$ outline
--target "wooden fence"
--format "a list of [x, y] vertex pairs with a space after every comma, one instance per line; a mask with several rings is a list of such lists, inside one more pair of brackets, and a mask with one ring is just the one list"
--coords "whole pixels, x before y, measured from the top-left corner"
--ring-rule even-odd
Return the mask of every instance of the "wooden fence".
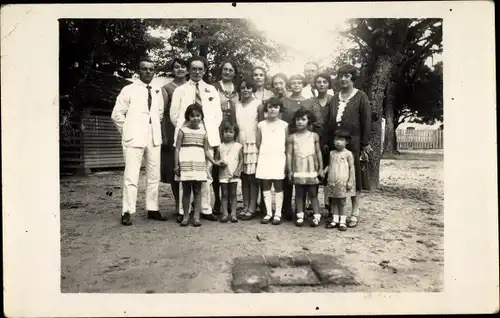
[[443, 149], [443, 130], [396, 130], [397, 143], [398, 149]]

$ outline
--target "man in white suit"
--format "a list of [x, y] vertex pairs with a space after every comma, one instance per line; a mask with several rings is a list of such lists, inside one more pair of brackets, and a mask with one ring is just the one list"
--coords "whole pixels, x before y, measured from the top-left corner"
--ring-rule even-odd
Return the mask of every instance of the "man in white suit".
[[[203, 126], [207, 133], [208, 142], [212, 156], [220, 144], [219, 126], [222, 120], [222, 112], [219, 94], [214, 86], [208, 84], [202, 79], [208, 68], [208, 63], [204, 57], [194, 56], [188, 60], [188, 69], [190, 77], [189, 81], [175, 89], [172, 97], [172, 101], [170, 111], [170, 118], [172, 122], [176, 127], [174, 135], [174, 148], [179, 129], [185, 124], [185, 112], [188, 106], [194, 103], [198, 103], [202, 105], [204, 115]], [[212, 164], [206, 159], [207, 167], [207, 181], [202, 184], [202, 210], [201, 217], [208, 220], [216, 221], [217, 217], [213, 215], [212, 210], [210, 196], [210, 188], [212, 181]], [[178, 213], [182, 214], [190, 211], [183, 211], [181, 207]]]
[[[302, 92], [302, 96], [307, 99], [312, 98], [318, 95], [318, 92], [316, 88], [314, 88], [314, 82], [313, 84], [314, 78], [318, 75], [319, 69], [319, 64], [313, 61], [309, 61], [311, 62], [307, 62], [304, 66], [304, 75], [306, 80], [306, 84], [303, 88]], [[329, 89], [326, 93], [333, 96], [335, 92], [331, 89]]]
[[155, 69], [154, 63], [150, 59], [144, 58], [139, 61], [139, 80], [124, 87], [117, 98], [111, 117], [115, 125], [122, 136], [122, 143], [125, 163], [122, 211], [121, 223], [126, 226], [132, 224], [131, 215], [136, 212], [137, 193], [140, 170], [143, 157], [145, 155], [147, 180], [146, 195], [146, 208], [148, 212], [148, 218], [163, 221], [167, 220], [159, 213], [158, 194], [160, 175], [160, 159], [162, 139], [161, 132], [161, 124], [164, 108], [163, 98], [160, 87], [156, 87], [152, 82]]

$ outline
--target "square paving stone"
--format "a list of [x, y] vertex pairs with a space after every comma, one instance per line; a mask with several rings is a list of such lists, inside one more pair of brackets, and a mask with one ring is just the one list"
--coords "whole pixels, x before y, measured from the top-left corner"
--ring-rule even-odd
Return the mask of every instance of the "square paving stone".
[[269, 269], [269, 273], [271, 278], [271, 285], [289, 286], [298, 285], [305, 285], [309, 286], [314, 285], [319, 285], [320, 282], [312, 270], [310, 266], [301, 266], [297, 267], [283, 267], [273, 268]]
[[233, 275], [232, 286], [233, 290], [237, 293], [258, 293], [262, 291], [265, 291], [269, 288], [270, 280], [269, 274], [265, 265], [261, 265], [249, 266], [240, 264], [233, 267]]
[[311, 267], [318, 277], [320, 281], [324, 284], [330, 284], [346, 286], [347, 285], [359, 285], [359, 282], [357, 282], [353, 273], [346, 267], [340, 264], [337, 259], [330, 255], [319, 254], [315, 254], [310, 256], [311, 260]]

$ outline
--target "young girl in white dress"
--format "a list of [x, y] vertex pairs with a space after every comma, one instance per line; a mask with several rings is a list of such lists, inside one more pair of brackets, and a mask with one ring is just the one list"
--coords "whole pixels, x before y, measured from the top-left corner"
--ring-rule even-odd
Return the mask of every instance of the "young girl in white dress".
[[330, 212], [333, 216], [330, 222], [326, 224], [326, 228], [334, 228], [338, 226], [341, 231], [347, 230], [346, 221], [347, 217], [344, 210], [347, 197], [351, 197], [356, 195], [356, 184], [354, 160], [353, 153], [345, 148], [350, 136], [348, 132], [337, 130], [334, 137], [334, 143], [335, 149], [330, 151], [329, 166], [325, 170], [328, 174], [328, 182], [326, 188], [326, 193], [330, 202]]
[[247, 76], [240, 82], [238, 92], [241, 100], [236, 103], [236, 122], [239, 129], [239, 133], [238, 138], [239, 142], [243, 147], [243, 157], [244, 155], [242, 174], [241, 173], [243, 202], [244, 209], [239, 216], [242, 220], [247, 220], [252, 219], [256, 211], [258, 192], [258, 183], [255, 176], [257, 163], [258, 151], [256, 144], [258, 118], [258, 109], [262, 103], [252, 95], [256, 88], [255, 84], [252, 78]]
[[190, 213], [188, 213], [190, 204], [191, 192], [193, 192], [194, 202], [193, 226], [201, 226], [200, 220], [201, 204], [201, 190], [202, 182], [206, 182], [207, 178], [206, 165], [205, 157], [216, 166], [220, 163], [214, 160], [208, 149], [209, 149], [208, 141], [206, 133], [204, 129], [200, 124], [204, 117], [202, 106], [198, 104], [193, 104], [188, 106], [185, 112], [185, 119], [187, 124], [180, 129], [177, 136], [175, 154], [175, 164], [174, 171], [176, 180], [181, 182], [183, 191], [182, 198], [183, 209], [184, 211], [183, 219], [180, 225], [184, 227], [188, 225]]
[[221, 199], [222, 214], [221, 223], [228, 223], [228, 205], [231, 204], [231, 213], [230, 220], [234, 223], [239, 222], [236, 216], [237, 204], [237, 187], [243, 164], [243, 148], [241, 144], [235, 141], [238, 135], [238, 127], [229, 121], [224, 121], [220, 128], [223, 142], [219, 147], [220, 164], [219, 171], [219, 180], [222, 194]]
[[[281, 222], [281, 216], [283, 200], [283, 179], [285, 178], [286, 158], [286, 139], [288, 132], [288, 123], [278, 118], [283, 109], [283, 105], [281, 99], [276, 97], [271, 97], [265, 104], [263, 110], [268, 114], [266, 119], [257, 125], [257, 146], [259, 150], [259, 154], [256, 172], [256, 178], [260, 179], [261, 181], [266, 209], [266, 214], [261, 223], [266, 224], [272, 220], [272, 225], [279, 225]], [[271, 187], [274, 186], [276, 204], [276, 209], [273, 218], [272, 209], [272, 202]]]

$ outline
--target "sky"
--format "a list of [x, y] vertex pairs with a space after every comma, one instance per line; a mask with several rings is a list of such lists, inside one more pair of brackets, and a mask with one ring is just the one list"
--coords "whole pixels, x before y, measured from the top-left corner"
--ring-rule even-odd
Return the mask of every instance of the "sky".
[[345, 19], [332, 17], [328, 19], [298, 19], [293, 16], [286, 16], [280, 17], [279, 22], [266, 16], [256, 16], [249, 19], [255, 23], [258, 29], [265, 33], [268, 38], [276, 42], [285, 46], [292, 57], [288, 60], [277, 64], [273, 64], [269, 71], [272, 74], [281, 71], [288, 75], [303, 72], [303, 67], [306, 62], [312, 60], [318, 62], [320, 66], [329, 64], [334, 57], [340, 53], [337, 47], [336, 41], [340, 36], [339, 32], [344, 24]]

